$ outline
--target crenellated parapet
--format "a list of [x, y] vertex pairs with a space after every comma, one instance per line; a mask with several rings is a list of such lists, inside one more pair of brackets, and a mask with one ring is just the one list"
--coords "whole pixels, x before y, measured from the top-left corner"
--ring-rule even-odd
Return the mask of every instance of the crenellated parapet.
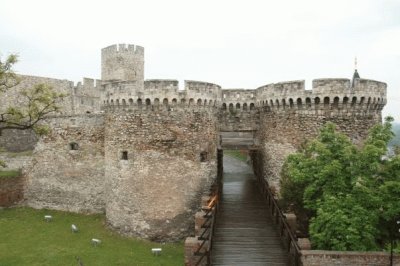
[[75, 85], [72, 94], [73, 110], [75, 114], [90, 113], [96, 113], [100, 111], [100, 95], [102, 87], [102, 81], [98, 79], [83, 78], [83, 82], [78, 82], [76, 86]]
[[353, 88], [349, 79], [317, 79], [313, 81], [312, 90], [304, 90], [304, 81], [286, 82], [266, 85], [256, 89], [258, 98], [257, 105], [266, 111], [270, 111], [285, 112], [289, 110], [306, 111], [308, 112], [312, 110], [323, 111], [330, 111], [365, 114], [380, 112], [386, 103], [386, 83], [371, 80], [361, 79], [356, 79]]
[[129, 110], [137, 109], [148, 110], [156, 110], [163, 107], [168, 108], [178, 107], [199, 108], [209, 107], [216, 108], [219, 104], [221, 87], [215, 84], [201, 82], [185, 81], [185, 90], [179, 90], [179, 82], [176, 80], [157, 80], [153, 79], [144, 81], [144, 87], [137, 86], [137, 82], [120, 82], [108, 83], [103, 85], [102, 104], [106, 110], [126, 109]]

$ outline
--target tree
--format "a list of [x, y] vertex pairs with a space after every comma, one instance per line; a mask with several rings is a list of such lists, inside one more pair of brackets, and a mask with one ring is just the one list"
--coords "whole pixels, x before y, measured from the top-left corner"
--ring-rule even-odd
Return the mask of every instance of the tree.
[[309, 230], [310, 237], [315, 248], [333, 250], [378, 250], [388, 242], [393, 234], [389, 225], [395, 220], [400, 213], [400, 204], [398, 197], [400, 190], [400, 157], [397, 156], [389, 160], [384, 160], [388, 143], [393, 136], [391, 129], [392, 118], [387, 118], [383, 125], [377, 125], [371, 129], [363, 147], [357, 147], [343, 134], [336, 132], [334, 124], [328, 123], [322, 128], [319, 136], [307, 144], [303, 150], [288, 157], [282, 172], [282, 197], [284, 202], [291, 204], [296, 212], [306, 213], [310, 223]]
[[[18, 59], [16, 55], [11, 55], [3, 62], [0, 57], [0, 98], [5, 93], [14, 90], [18, 94], [19, 104], [8, 103], [8, 107], [0, 108], [0, 136], [2, 131], [7, 129], [24, 130], [32, 129], [36, 133], [40, 135], [48, 133], [48, 128], [39, 122], [43, 121], [49, 114], [60, 112], [60, 108], [58, 102], [67, 95], [55, 91], [52, 87], [46, 84], [38, 84], [30, 88], [19, 88], [16, 86], [20, 83], [20, 79], [13, 70], [14, 63], [17, 63]], [[4, 162], [0, 164], [4, 166]]]

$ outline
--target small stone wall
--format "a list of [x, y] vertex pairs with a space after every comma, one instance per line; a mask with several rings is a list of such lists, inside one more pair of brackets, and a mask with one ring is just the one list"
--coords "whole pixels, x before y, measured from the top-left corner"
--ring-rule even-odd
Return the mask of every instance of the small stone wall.
[[24, 180], [22, 176], [19, 177], [1, 178], [0, 179], [0, 207], [9, 207], [17, 203], [23, 199], [23, 186]]
[[[306, 266], [334, 265], [340, 265], [363, 266], [385, 266], [390, 265], [390, 254], [385, 252], [352, 252], [330, 251], [310, 250], [308, 251], [302, 250], [301, 261], [301, 265]], [[393, 262], [393, 266], [400, 266], [400, 255], [394, 255]]]
[[6, 166], [5, 170], [18, 170], [23, 168], [29, 165], [32, 160], [32, 155], [28, 154], [31, 152], [26, 152], [28, 153], [0, 153], [0, 161], [1, 161], [5, 162]]

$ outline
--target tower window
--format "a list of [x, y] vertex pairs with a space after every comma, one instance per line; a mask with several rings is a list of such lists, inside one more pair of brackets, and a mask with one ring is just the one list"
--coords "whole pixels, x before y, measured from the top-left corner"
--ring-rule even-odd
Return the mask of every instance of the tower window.
[[126, 151], [122, 151], [121, 156], [121, 160], [128, 160], [128, 152]]
[[74, 142], [71, 142], [69, 145], [70, 150], [78, 150], [79, 148], [79, 147], [78, 143]]
[[200, 162], [206, 162], [208, 159], [208, 153], [204, 151], [200, 153]]

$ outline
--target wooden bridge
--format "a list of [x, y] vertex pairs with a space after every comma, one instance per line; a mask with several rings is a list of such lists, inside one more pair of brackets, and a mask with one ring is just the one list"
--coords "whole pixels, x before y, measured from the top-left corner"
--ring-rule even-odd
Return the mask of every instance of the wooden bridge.
[[289, 261], [288, 258], [288, 253], [283, 246], [278, 230], [272, 219], [267, 202], [262, 194], [256, 179], [251, 170], [247, 165], [233, 166], [234, 169], [230, 169], [232, 162], [228, 162], [229, 158], [224, 158], [224, 174], [222, 195], [221, 196], [212, 241], [212, 250], [211, 265], [287, 265]]

